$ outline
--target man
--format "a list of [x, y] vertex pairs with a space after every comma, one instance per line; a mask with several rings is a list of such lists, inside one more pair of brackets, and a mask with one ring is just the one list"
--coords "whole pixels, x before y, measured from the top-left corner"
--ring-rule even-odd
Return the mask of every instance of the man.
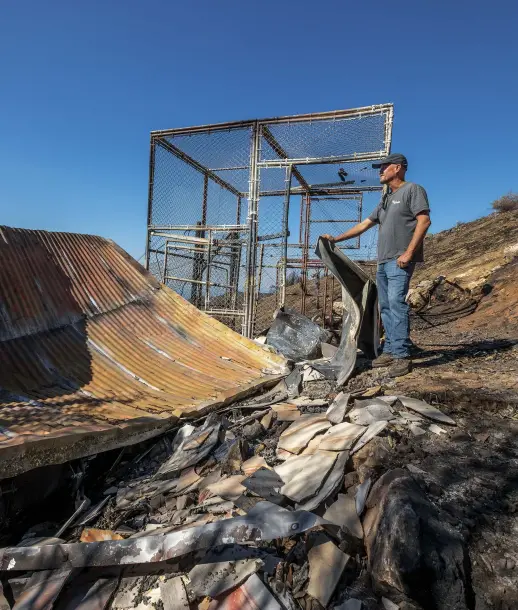
[[393, 153], [372, 165], [379, 170], [381, 184], [388, 186], [388, 191], [371, 215], [363, 221], [344, 233], [334, 238], [329, 235], [322, 236], [334, 243], [357, 237], [375, 225], [379, 224], [377, 285], [380, 312], [385, 331], [385, 341], [383, 353], [371, 363], [373, 367], [390, 366], [389, 375], [395, 377], [407, 374], [412, 370], [409, 313], [406, 297], [416, 262], [423, 262], [423, 240], [431, 224], [429, 205], [427, 195], [423, 187], [405, 180], [408, 163], [406, 158], [403, 154]]

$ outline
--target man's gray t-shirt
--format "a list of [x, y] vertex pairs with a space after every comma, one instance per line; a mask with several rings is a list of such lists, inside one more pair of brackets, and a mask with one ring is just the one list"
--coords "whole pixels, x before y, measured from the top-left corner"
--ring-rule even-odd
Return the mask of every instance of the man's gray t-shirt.
[[[379, 225], [378, 246], [378, 262], [382, 263], [396, 258], [405, 252], [412, 238], [417, 222], [417, 214], [429, 211], [428, 197], [423, 187], [407, 181], [395, 193], [389, 193], [385, 200], [381, 201], [369, 217], [369, 219]], [[423, 243], [415, 251], [412, 262], [423, 262]]]

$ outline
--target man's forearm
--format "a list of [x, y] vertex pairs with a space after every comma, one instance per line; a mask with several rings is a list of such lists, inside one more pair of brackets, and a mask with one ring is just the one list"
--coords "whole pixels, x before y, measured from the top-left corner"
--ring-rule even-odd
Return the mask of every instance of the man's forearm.
[[431, 224], [430, 218], [426, 215], [427, 216], [418, 217], [418, 222], [413, 235], [410, 243], [407, 248], [406, 253], [412, 256], [423, 241], [428, 230]]
[[347, 231], [340, 235], [334, 238], [334, 243], [339, 242], [356, 237], [362, 234], [375, 224], [367, 218], [366, 220], [356, 225]]

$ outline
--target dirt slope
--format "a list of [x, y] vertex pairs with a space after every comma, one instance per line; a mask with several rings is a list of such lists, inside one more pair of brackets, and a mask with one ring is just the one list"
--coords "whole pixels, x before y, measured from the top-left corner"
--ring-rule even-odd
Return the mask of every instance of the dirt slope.
[[474, 288], [491, 275], [496, 269], [501, 267], [518, 255], [518, 211], [502, 213], [495, 213], [468, 223], [462, 223], [451, 229], [427, 237], [425, 244], [425, 263], [417, 269], [414, 277], [416, 281], [444, 274], [466, 288]]
[[[467, 318], [458, 321], [458, 328], [466, 331], [475, 329], [480, 326], [497, 331], [498, 336], [518, 336], [518, 211], [493, 214], [427, 237], [425, 244], [425, 263], [417, 267], [412, 283], [415, 287], [420, 281], [444, 275], [449, 280], [470, 291], [478, 298], [483, 288], [490, 291], [482, 300], [476, 312]], [[306, 292], [306, 316], [311, 317], [322, 313], [325, 293], [326, 297], [326, 313], [330, 311], [331, 293], [334, 301], [342, 298], [339, 284], [328, 277], [327, 292], [325, 288], [326, 279], [322, 278], [318, 282], [313, 279], [308, 280]], [[256, 326], [257, 332], [269, 326], [276, 306], [276, 295], [261, 295], [258, 303]], [[286, 306], [300, 310], [302, 286], [298, 283], [286, 288]], [[362, 265], [369, 274], [374, 275], [373, 264]]]
[[459, 224], [455, 228], [427, 237], [425, 245], [425, 263], [417, 268], [411, 285], [416, 286], [421, 280], [430, 279], [443, 275], [463, 288], [471, 290], [474, 296], [480, 296], [483, 288], [487, 293], [482, 299], [476, 311], [469, 316], [458, 320], [454, 327], [457, 332], [470, 332], [489, 338], [518, 337], [518, 211], [493, 214], [469, 223]]

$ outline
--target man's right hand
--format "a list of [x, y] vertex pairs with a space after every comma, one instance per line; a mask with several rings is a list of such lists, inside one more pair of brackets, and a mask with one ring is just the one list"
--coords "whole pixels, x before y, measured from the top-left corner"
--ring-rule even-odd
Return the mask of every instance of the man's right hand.
[[321, 235], [321, 237], [328, 240], [332, 243], [335, 243], [335, 237], [332, 236], [328, 234], [323, 234], [325, 235]]

